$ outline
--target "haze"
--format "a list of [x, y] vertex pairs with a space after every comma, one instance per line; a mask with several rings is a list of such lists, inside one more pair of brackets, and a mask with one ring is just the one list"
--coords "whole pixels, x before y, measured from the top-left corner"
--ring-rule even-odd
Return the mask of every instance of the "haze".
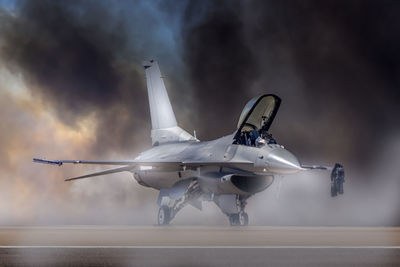
[[[179, 125], [191, 133], [195, 129], [199, 140], [210, 140], [233, 132], [243, 106], [253, 96], [265, 93], [275, 93], [284, 101], [271, 129], [275, 138], [297, 156], [302, 163], [332, 165], [336, 162], [342, 163], [346, 170], [345, 196], [333, 199], [329, 197], [330, 183], [328, 173], [316, 172], [301, 176], [295, 175], [277, 179], [272, 187], [250, 199], [248, 209], [252, 224], [265, 225], [400, 225], [400, 164], [400, 109], [399, 100], [400, 40], [399, 1], [122, 1], [18, 1], [0, 0], [0, 224], [155, 224], [157, 191], [139, 186], [128, 173], [66, 183], [63, 178], [94, 171], [91, 167], [69, 166], [58, 167], [36, 165], [31, 162], [34, 156], [52, 159], [127, 159], [150, 147], [150, 120], [142, 60], [154, 58], [159, 62]], [[175, 219], [174, 224], [227, 224], [226, 219], [210, 202], [202, 213], [188, 206]]]

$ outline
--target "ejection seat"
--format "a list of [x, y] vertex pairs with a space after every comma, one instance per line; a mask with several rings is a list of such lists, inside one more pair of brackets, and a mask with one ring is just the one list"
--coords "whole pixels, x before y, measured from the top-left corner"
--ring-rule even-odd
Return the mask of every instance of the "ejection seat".
[[250, 133], [256, 131], [261, 138], [265, 139], [266, 143], [270, 144], [277, 143], [268, 132], [269, 129], [275, 117], [280, 105], [281, 99], [277, 96], [272, 94], [268, 94], [253, 98], [246, 104], [240, 116], [237, 126], [237, 131], [234, 137], [233, 144], [244, 145], [250, 145], [256, 146], [256, 142], [250, 142]]

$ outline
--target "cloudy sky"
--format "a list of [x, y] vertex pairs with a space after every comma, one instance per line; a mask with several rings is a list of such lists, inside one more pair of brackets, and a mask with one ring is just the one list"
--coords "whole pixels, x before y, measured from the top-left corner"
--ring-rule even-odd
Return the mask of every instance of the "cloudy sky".
[[[271, 130], [277, 141], [295, 154], [303, 164], [326, 164], [343, 163], [346, 169], [345, 197], [330, 200], [328, 174], [321, 173], [281, 178], [269, 189], [249, 200], [249, 214], [254, 224], [277, 225], [400, 225], [400, 51], [400, 3], [396, 1], [113, 1], [24, 1], [0, 0], [0, 224], [153, 224], [158, 209], [155, 203], [157, 192], [138, 185], [128, 173], [69, 183], [64, 183], [62, 178], [98, 170], [97, 167], [66, 166], [62, 168], [32, 164], [32, 157], [44, 157], [52, 159], [127, 159], [150, 147], [150, 122], [142, 60], [158, 59], [179, 125], [191, 133], [195, 129], [200, 140], [210, 140], [233, 132], [242, 108], [251, 97], [265, 93], [275, 93], [284, 100]], [[188, 206], [176, 219], [177, 223], [226, 224], [226, 219], [211, 202], [202, 214]]]

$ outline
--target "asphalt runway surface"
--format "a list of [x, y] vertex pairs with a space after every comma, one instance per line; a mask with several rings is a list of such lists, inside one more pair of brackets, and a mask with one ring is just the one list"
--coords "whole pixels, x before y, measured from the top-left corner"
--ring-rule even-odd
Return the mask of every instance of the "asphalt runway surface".
[[55, 226], [50, 227], [0, 227], [0, 266], [400, 266], [400, 228], [334, 227], [263, 227], [259, 226], [239, 227], [168, 226], [164, 227], [154, 226], [139, 227], [135, 226]]

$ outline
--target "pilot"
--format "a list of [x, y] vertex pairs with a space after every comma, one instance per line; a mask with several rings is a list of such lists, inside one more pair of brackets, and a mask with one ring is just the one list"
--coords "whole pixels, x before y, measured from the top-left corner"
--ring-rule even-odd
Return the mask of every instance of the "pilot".
[[247, 142], [246, 141], [245, 133], [243, 131], [242, 133], [241, 131], [239, 144], [246, 145]]
[[251, 146], [251, 142], [249, 134], [250, 133], [246, 131], [245, 133], [244, 131], [245, 141], [245, 145], [247, 146]]
[[255, 129], [253, 129], [250, 133], [251, 146], [256, 146], [256, 140], [259, 136], [259, 132]]

